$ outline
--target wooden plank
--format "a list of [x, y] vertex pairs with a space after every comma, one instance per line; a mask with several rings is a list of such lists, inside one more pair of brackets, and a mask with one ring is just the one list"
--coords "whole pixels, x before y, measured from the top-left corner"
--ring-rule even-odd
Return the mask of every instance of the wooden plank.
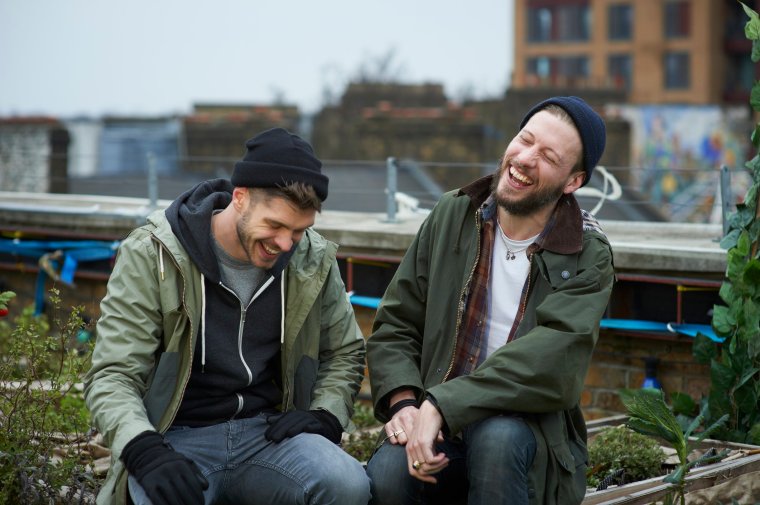
[[[663, 482], [663, 477], [658, 477], [606, 490], [589, 493], [583, 501], [583, 505], [647, 505], [663, 497], [674, 489], [674, 485]], [[760, 472], [760, 454], [756, 453], [739, 459], [720, 462], [707, 466], [694, 469], [686, 476], [686, 492], [710, 488], [726, 482], [746, 474]]]

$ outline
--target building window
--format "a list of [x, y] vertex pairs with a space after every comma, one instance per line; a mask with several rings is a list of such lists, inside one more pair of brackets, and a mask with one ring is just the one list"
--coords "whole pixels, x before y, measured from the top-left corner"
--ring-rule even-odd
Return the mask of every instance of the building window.
[[670, 39], [675, 38], [684, 38], [690, 36], [691, 12], [689, 0], [671, 0], [664, 3], [664, 37]]
[[580, 1], [576, 0], [563, 2], [541, 1], [529, 2], [527, 13], [527, 22], [528, 26], [527, 35], [529, 42], [549, 42], [588, 41], [590, 37], [590, 12], [588, 1]]
[[609, 7], [608, 14], [608, 36], [609, 40], [630, 40], [632, 37], [633, 13], [633, 7], [629, 4], [614, 4]]
[[541, 57], [529, 58], [527, 61], [527, 74], [533, 76], [537, 77], [539, 81], [556, 85], [572, 85], [587, 79], [589, 75], [589, 62], [587, 57], [583, 56], [568, 56], [566, 57]]
[[690, 85], [690, 63], [689, 54], [685, 52], [670, 52], [665, 54], [664, 61], [665, 89], [687, 89]]
[[631, 87], [632, 73], [632, 57], [628, 54], [615, 54], [608, 57], [608, 74], [615, 88], [630, 91]]

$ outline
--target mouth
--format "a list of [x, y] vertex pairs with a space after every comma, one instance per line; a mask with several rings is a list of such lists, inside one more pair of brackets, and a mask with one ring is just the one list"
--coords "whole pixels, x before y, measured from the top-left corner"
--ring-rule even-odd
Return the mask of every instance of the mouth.
[[516, 167], [510, 164], [509, 169], [509, 173], [510, 179], [520, 186], [529, 186], [534, 184], [533, 179], [525, 175], [518, 171]]
[[279, 254], [279, 252], [277, 249], [273, 249], [269, 247], [264, 243], [262, 242], [261, 244], [262, 248], [266, 254], [271, 256], [275, 256]]

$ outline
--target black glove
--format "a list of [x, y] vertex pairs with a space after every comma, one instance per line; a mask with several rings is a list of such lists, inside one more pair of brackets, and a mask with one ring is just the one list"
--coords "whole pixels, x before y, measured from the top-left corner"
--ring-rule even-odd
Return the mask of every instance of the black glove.
[[336, 417], [326, 410], [313, 410], [308, 411], [296, 410], [273, 415], [267, 417], [268, 426], [264, 436], [269, 440], [278, 443], [286, 438], [295, 436], [304, 432], [322, 435], [333, 443], [339, 443], [343, 432], [341, 424]]
[[154, 505], [172, 505], [176, 504], [191, 505], [204, 504], [203, 490], [208, 489], [209, 484], [193, 461], [180, 453], [174, 451], [159, 432], [147, 431], [142, 433], [127, 443], [122, 452], [121, 457], [128, 472], [136, 478]]

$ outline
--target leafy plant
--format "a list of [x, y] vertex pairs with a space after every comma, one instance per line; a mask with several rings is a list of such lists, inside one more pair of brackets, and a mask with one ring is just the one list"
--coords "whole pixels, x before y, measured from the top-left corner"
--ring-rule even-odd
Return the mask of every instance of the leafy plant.
[[[589, 471], [587, 475], [587, 486], [603, 489], [608, 485], [614, 483], [620, 485], [657, 476], [662, 474], [662, 466], [666, 458], [665, 453], [659, 444], [652, 438], [638, 433], [621, 424], [621, 426], [605, 428], [590, 441], [588, 446], [589, 462]], [[603, 480], [608, 480], [605, 485], [599, 486]]]
[[382, 425], [375, 418], [372, 406], [357, 401], [354, 405], [354, 413], [352, 420], [357, 427], [357, 431], [349, 435], [342, 443], [343, 450], [361, 462], [366, 462], [373, 453], [376, 447], [379, 433], [381, 431]]
[[3, 351], [0, 357], [0, 504], [52, 504], [82, 502], [88, 497], [94, 496], [98, 486], [90, 468], [92, 459], [79, 443], [86, 438], [89, 418], [76, 385], [89, 362], [89, 347], [79, 348], [72, 345], [83, 325], [80, 308], [73, 308], [65, 321], [59, 320], [60, 302], [58, 292], [53, 289], [50, 298], [53, 315], [52, 325], [46, 316], [34, 316], [31, 308], [24, 310], [15, 320], [15, 326], [3, 321], [0, 327], [0, 341]]
[[[760, 239], [760, 207], [757, 202], [760, 185], [760, 154], [756, 156], [745, 165], [752, 175], [753, 182], [744, 199], [730, 218], [728, 232], [721, 242], [721, 247], [727, 250], [727, 270], [719, 294], [725, 305], [716, 305], [713, 312], [712, 325], [716, 333], [725, 339], [721, 348], [703, 335], [698, 335], [694, 347], [694, 356], [699, 363], [710, 364], [711, 385], [706, 416], [709, 423], [728, 415], [728, 423], [715, 434], [716, 438], [739, 442], [760, 444], [760, 258], [758, 254], [758, 243]], [[751, 59], [756, 64], [760, 59], [760, 18], [756, 12], [742, 3], [743, 8], [749, 19], [745, 26], [745, 36], [752, 41]], [[760, 82], [755, 82], [751, 90], [750, 103], [753, 111], [760, 112]], [[757, 123], [751, 136], [753, 146], [760, 149], [760, 123]]]
[[620, 397], [628, 412], [629, 418], [627, 425], [632, 429], [642, 434], [660, 438], [670, 445], [676, 452], [679, 462], [674, 472], [665, 477], [664, 481], [673, 484], [675, 488], [675, 493], [681, 504], [685, 505], [685, 480], [689, 470], [695, 466], [705, 464], [722, 459], [728, 453], [727, 449], [715, 455], [706, 454], [692, 461], [688, 459], [693, 443], [702, 441], [724, 425], [728, 418], [727, 414], [723, 416], [717, 421], [698, 433], [695, 431], [704, 423], [704, 411], [694, 419], [684, 432], [676, 417], [665, 402], [663, 391], [656, 389], [648, 388], [635, 390], [620, 390]]

